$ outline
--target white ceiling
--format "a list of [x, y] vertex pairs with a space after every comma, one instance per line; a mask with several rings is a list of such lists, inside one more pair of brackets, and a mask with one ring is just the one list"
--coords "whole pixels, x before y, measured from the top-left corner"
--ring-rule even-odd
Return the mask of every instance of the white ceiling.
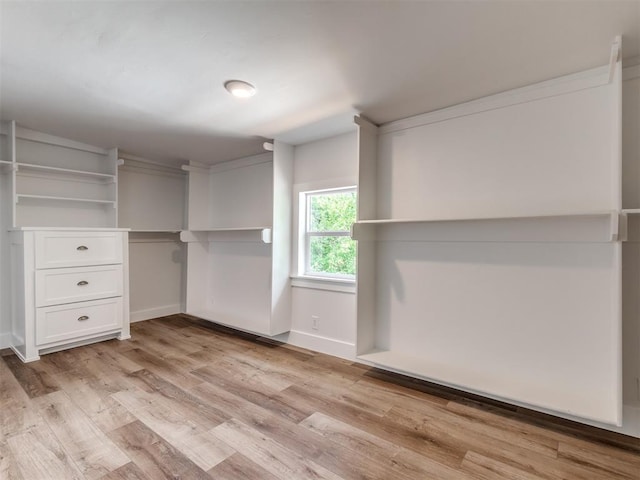
[[[23, 126], [100, 146], [117, 147], [134, 154], [160, 160], [190, 160], [213, 163], [260, 152], [263, 138], [278, 138], [295, 144], [347, 130], [354, 112], [360, 112], [379, 124], [607, 63], [612, 40], [618, 34], [623, 34], [623, 58], [640, 56], [640, 1], [421, 1], [280, 2], [262, 1], [0, 2], [0, 112], [2, 119], [14, 119]], [[244, 79], [258, 87], [258, 94], [248, 101], [229, 97], [221, 85], [228, 79]]]

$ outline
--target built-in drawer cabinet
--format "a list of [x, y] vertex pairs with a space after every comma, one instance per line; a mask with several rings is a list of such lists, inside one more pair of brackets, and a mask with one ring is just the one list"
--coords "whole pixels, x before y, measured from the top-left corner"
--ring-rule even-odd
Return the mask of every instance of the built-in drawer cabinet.
[[126, 231], [114, 229], [104, 229], [88, 231], [69, 229], [25, 229], [12, 232], [12, 257], [13, 278], [18, 279], [12, 293], [17, 298], [14, 316], [18, 319], [12, 333], [12, 348], [23, 361], [38, 360], [40, 354], [94, 341], [113, 336], [123, 339], [129, 338], [128, 265], [128, 236]]
[[47, 231], [43, 232], [35, 232], [36, 268], [40, 269], [109, 264], [121, 264], [123, 259], [123, 247], [121, 239], [121, 232], [66, 232]]
[[113, 297], [122, 296], [123, 280], [122, 265], [108, 265], [100, 266], [67, 268], [40, 270], [36, 270], [36, 306], [40, 307]]
[[82, 337], [114, 331], [122, 328], [122, 301], [120, 297], [109, 299], [38, 308], [36, 315], [36, 341], [39, 346], [66, 340], [70, 340]]

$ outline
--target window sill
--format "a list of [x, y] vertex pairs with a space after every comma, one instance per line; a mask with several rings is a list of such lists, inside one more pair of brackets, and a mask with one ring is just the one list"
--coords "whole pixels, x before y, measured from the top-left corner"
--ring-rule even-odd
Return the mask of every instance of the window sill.
[[306, 276], [291, 276], [291, 283], [292, 287], [305, 288], [321, 290], [333, 291], [337, 292], [355, 294], [356, 290], [355, 280]]

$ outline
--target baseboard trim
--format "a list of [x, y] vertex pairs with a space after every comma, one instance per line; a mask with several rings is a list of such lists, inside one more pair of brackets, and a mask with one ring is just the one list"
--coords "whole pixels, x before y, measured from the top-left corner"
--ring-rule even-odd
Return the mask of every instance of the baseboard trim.
[[289, 332], [273, 338], [295, 346], [338, 357], [349, 360], [355, 360], [355, 344], [323, 336], [315, 335], [299, 331], [293, 330]]
[[133, 323], [137, 322], [165, 316], [177, 314], [181, 313], [181, 304], [175, 304], [135, 311], [130, 311], [130, 322]]

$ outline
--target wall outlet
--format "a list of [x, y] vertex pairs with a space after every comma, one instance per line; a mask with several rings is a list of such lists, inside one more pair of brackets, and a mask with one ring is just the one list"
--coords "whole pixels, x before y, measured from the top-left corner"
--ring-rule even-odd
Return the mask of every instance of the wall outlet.
[[319, 328], [319, 316], [317, 315], [313, 315], [311, 316], [312, 322], [312, 326], [311, 326], [313, 330], [318, 330]]

